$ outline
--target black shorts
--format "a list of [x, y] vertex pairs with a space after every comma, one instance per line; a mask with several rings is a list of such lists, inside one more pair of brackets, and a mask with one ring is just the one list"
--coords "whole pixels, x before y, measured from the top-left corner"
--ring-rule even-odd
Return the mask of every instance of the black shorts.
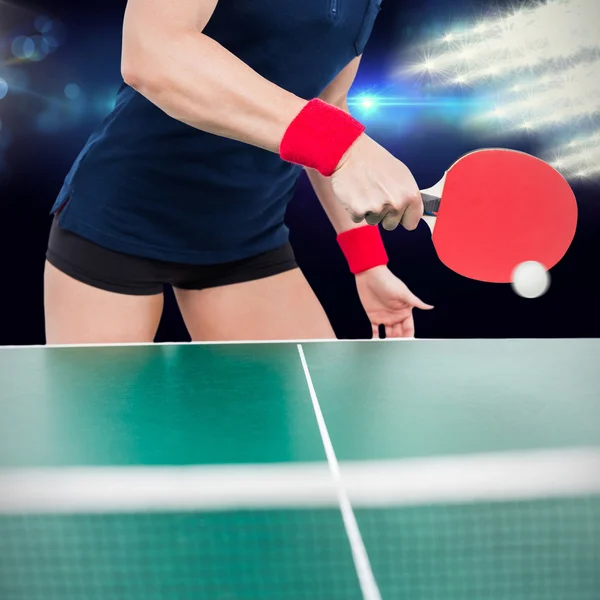
[[285, 272], [298, 267], [290, 243], [276, 249], [245, 259], [214, 265], [193, 265], [162, 261], [129, 255], [104, 248], [58, 226], [56, 218], [53, 220], [46, 257], [49, 263], [64, 273], [81, 282], [103, 290], [130, 295], [151, 295], [161, 293], [165, 284], [182, 289], [197, 290], [256, 280]]

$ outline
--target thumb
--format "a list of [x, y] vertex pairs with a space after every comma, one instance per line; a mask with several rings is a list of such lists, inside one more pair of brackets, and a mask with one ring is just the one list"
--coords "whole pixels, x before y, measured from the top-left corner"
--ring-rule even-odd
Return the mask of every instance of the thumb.
[[435, 307], [424, 302], [416, 296], [414, 294], [410, 293], [407, 299], [409, 303], [413, 305], [413, 307], [423, 310], [430, 310]]

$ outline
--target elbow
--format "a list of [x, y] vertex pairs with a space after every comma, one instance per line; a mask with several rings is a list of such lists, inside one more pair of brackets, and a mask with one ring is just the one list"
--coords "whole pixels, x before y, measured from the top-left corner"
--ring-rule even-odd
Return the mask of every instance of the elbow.
[[124, 83], [144, 97], [159, 107], [168, 114], [171, 114], [173, 100], [172, 95], [167, 90], [171, 89], [165, 83], [169, 76], [156, 66], [152, 69], [147, 66], [154, 63], [151, 61], [137, 59], [134, 60], [123, 60], [121, 64], [121, 73]]
[[[156, 61], [150, 59], [146, 56], [136, 55], [134, 59], [124, 53], [121, 63], [121, 73], [124, 83], [158, 107], [169, 116], [181, 120], [177, 99], [173, 93], [173, 86], [168, 85], [169, 75], [161, 67], [156, 65]], [[153, 68], [148, 67], [153, 64]]]
[[[165, 86], [165, 81], [171, 78], [171, 73], [162, 55], [155, 50], [160, 41], [165, 46], [174, 47], [176, 38], [172, 35], [164, 35], [153, 44], [149, 44], [141, 34], [145, 32], [131, 31], [124, 36], [121, 60], [121, 74], [125, 83], [146, 97], [163, 93]], [[150, 32], [144, 36], [150, 38]]]
[[[142, 45], [135, 39], [124, 39], [121, 61], [121, 74], [125, 83], [137, 91], [145, 95], [149, 92], [151, 93], [156, 84], [157, 75], [157, 71], [160, 70], [156, 65], [156, 57], [150, 55], [147, 48]], [[154, 68], [149, 68], [150, 65], [154, 65]]]
[[121, 65], [121, 75], [125, 83], [134, 88], [137, 81], [137, 71], [131, 63], [122, 60]]
[[145, 87], [145, 82], [147, 79], [143, 73], [143, 69], [140, 65], [139, 61], [133, 59], [125, 54], [124, 53], [121, 63], [121, 74], [125, 83], [137, 91], [141, 91], [141, 88]]
[[161, 105], [166, 102], [169, 105], [171, 94], [166, 91], [171, 88], [165, 83], [169, 80], [169, 73], [158, 64], [155, 58], [137, 54], [134, 59], [125, 55], [121, 62], [121, 74], [124, 82], [129, 86], [146, 98], [157, 104]]
[[126, 84], [148, 99], [153, 98], [161, 92], [161, 79], [157, 71], [150, 72], [146, 65], [142, 64], [138, 61], [132, 62], [127, 62], [123, 61], [121, 67], [121, 72], [123, 80]]
[[124, 29], [121, 59], [121, 74], [125, 83], [137, 91], [146, 86], [148, 75], [148, 65], [152, 60], [148, 55], [148, 50], [143, 43], [144, 37], [137, 27], [127, 26], [127, 21]]

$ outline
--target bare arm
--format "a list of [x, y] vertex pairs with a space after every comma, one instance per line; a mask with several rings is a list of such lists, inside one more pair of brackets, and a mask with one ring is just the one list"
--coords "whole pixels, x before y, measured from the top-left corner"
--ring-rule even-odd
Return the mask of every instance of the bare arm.
[[[312, 169], [305, 169], [317, 196], [330, 221], [337, 233], [364, 226], [364, 222], [358, 223], [354, 222], [348, 212], [342, 205], [334, 193], [330, 179], [323, 176], [317, 171]], [[357, 57], [346, 66], [321, 94], [321, 99], [348, 112], [347, 96], [356, 76], [360, 63], [361, 57]]]
[[279, 152], [279, 146], [287, 127], [307, 102], [266, 80], [218, 43], [202, 33], [219, 0], [128, 0], [123, 31], [122, 73], [125, 81], [170, 116], [187, 124], [211, 133], [245, 142], [275, 152]]
[[[202, 33], [219, 0], [128, 0], [123, 35], [122, 75], [126, 82], [171, 117], [206, 132], [236, 140], [277, 153], [288, 127], [309, 102], [268, 81], [215, 41]], [[422, 205], [416, 183], [408, 168], [363, 133], [351, 146], [337, 166], [330, 182], [342, 207], [336, 208], [329, 192], [321, 193], [323, 204], [336, 228], [348, 228], [355, 225], [340, 211], [347, 210], [355, 221], [382, 222], [384, 227], [394, 229], [401, 221], [407, 229], [415, 229], [422, 214]], [[321, 98], [347, 110], [344, 99], [355, 75], [358, 64], [356, 59], [326, 90]], [[327, 190], [326, 184], [318, 184], [319, 188]]]

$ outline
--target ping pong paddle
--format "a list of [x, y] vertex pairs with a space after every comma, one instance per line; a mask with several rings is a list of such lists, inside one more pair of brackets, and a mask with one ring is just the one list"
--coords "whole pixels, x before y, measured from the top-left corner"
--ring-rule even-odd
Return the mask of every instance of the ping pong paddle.
[[425, 211], [424, 218], [432, 232], [432, 240], [439, 258], [448, 268], [465, 277], [485, 282], [510, 283], [515, 267], [526, 261], [538, 261], [548, 270], [561, 260], [573, 240], [577, 223], [577, 205], [573, 191], [561, 174], [541, 159], [519, 151], [492, 148], [473, 151], [459, 158], [447, 171], [436, 185], [421, 191]]

